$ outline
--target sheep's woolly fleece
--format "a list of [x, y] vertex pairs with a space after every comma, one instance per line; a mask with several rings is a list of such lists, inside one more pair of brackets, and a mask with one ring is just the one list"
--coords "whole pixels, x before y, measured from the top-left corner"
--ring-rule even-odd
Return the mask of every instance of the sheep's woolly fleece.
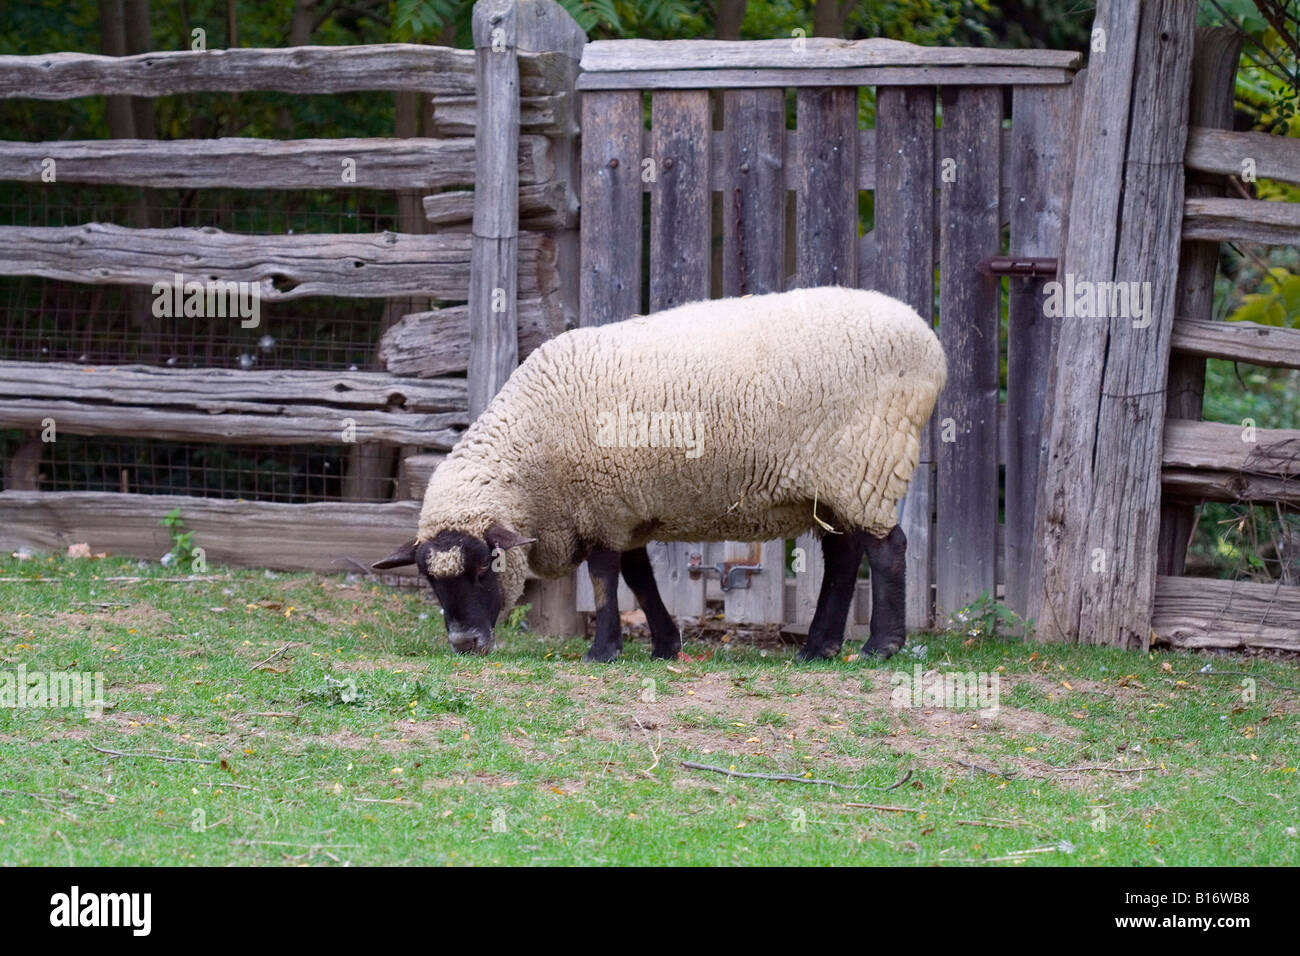
[[526, 557], [516, 548], [507, 558], [503, 581], [509, 604], [518, 598], [526, 571], [549, 578], [569, 572], [593, 545], [623, 551], [654, 541], [767, 540], [801, 535], [820, 520], [885, 534], [897, 524], [896, 509], [918, 461], [919, 435], [946, 380], [946, 358], [932, 329], [909, 306], [877, 292], [827, 287], [698, 303], [603, 326], [573, 330], [546, 342], [523, 363], [431, 477], [420, 518], [418, 541], [451, 528], [481, 537], [494, 520], [536, 540]]

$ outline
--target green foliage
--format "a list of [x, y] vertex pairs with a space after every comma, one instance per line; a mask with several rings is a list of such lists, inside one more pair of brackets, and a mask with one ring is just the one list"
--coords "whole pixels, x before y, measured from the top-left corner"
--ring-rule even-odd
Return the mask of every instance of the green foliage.
[[948, 622], [948, 632], [972, 639], [992, 638], [999, 635], [1004, 636], [1026, 637], [1032, 633], [1034, 623], [1023, 618], [1010, 608], [996, 600], [987, 590], [977, 599], [965, 608], [952, 615]]
[[1300, 274], [1295, 274], [1282, 267], [1276, 267], [1269, 270], [1268, 275], [1262, 283], [1263, 291], [1245, 294], [1241, 305], [1228, 316], [1229, 321], [1250, 321], [1258, 324], [1293, 328], [1300, 324]]
[[194, 531], [184, 530], [184, 523], [179, 507], [169, 512], [161, 521], [162, 525], [168, 529], [172, 545], [168, 554], [177, 569], [185, 573], [193, 572], [195, 563]]

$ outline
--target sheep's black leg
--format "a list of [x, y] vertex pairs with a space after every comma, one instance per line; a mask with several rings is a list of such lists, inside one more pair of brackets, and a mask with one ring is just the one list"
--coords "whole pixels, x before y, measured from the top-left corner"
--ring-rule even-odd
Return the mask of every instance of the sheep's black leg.
[[905, 619], [906, 538], [901, 528], [896, 526], [885, 538], [868, 537], [867, 554], [871, 570], [872, 608], [870, 638], [864, 647], [864, 652], [888, 658], [902, 648], [906, 638]]
[[870, 536], [865, 531], [847, 530], [841, 533], [826, 533], [822, 539], [825, 571], [814, 616], [809, 628], [808, 639], [797, 657], [804, 661], [837, 656], [842, 646], [849, 608], [856, 587], [858, 570]]
[[590, 662], [609, 662], [618, 658], [622, 648], [622, 637], [618, 603], [619, 552], [611, 550], [599, 549], [591, 552], [587, 559], [596, 605], [596, 623], [594, 640], [584, 659]]
[[680, 633], [672, 617], [667, 610], [657, 587], [648, 553], [644, 546], [623, 552], [621, 556], [621, 568], [624, 579], [635, 595], [646, 617], [652, 640], [652, 658], [675, 659], [681, 650]]

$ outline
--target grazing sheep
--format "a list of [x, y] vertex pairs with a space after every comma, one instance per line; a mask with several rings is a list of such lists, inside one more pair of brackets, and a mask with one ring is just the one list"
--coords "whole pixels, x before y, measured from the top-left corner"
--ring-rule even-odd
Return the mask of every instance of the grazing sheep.
[[616, 583], [620, 570], [647, 616], [654, 657], [676, 657], [680, 633], [658, 594], [645, 544], [656, 541], [764, 540], [790, 538], [821, 526], [825, 575], [801, 660], [837, 655], [863, 552], [871, 563], [873, 598], [869, 652], [890, 655], [903, 645], [905, 540], [896, 511], [918, 460], [919, 437], [946, 379], [946, 360], [934, 332], [910, 307], [878, 292], [826, 287], [691, 304], [609, 325], [571, 330], [543, 344], [521, 365], [432, 476], [426, 491], [417, 536], [374, 567], [414, 565], [428, 577], [442, 605], [451, 644], [459, 652], [491, 650], [493, 624], [519, 599], [527, 576], [560, 577], [587, 559], [597, 605], [595, 638], [586, 659], [609, 662], [622, 650]]

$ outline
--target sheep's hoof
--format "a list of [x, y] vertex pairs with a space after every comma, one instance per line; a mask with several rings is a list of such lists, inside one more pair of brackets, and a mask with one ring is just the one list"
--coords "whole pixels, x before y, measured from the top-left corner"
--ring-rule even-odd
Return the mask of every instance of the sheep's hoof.
[[656, 659], [675, 660], [680, 653], [682, 647], [680, 640], [673, 643], [657, 644], [652, 644], [651, 653], [651, 658]]
[[837, 657], [840, 651], [840, 645], [814, 645], [810, 643], [806, 643], [797, 654], [797, 661], [804, 662], [825, 659], [833, 659]]
[[905, 640], [904, 634], [892, 637], [878, 638], [873, 636], [863, 647], [863, 654], [887, 659], [899, 651], [903, 647]]
[[592, 663], [609, 663], [615, 661], [621, 655], [621, 647], [609, 645], [603, 646], [593, 645], [586, 653], [583, 658], [585, 662]]

